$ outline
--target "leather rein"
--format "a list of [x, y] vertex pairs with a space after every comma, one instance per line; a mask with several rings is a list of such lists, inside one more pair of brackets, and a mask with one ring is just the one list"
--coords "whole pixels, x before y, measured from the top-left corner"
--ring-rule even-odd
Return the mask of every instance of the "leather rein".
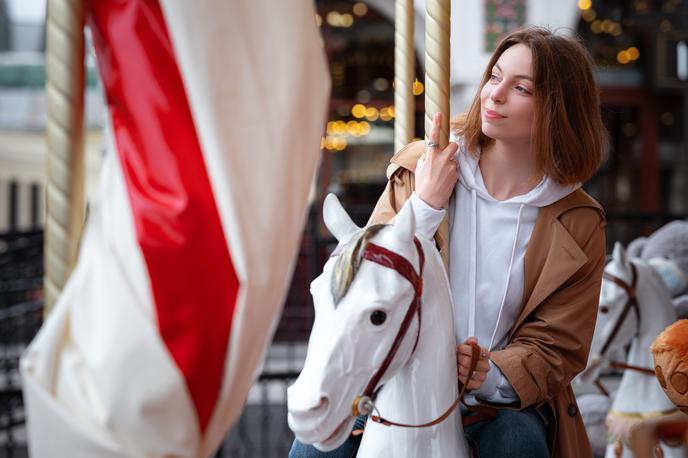
[[[424, 254], [420, 242], [414, 236], [414, 241], [419, 257], [419, 272], [417, 273], [410, 262], [400, 255], [373, 243], [367, 243], [363, 253], [362, 258], [373, 262], [396, 271], [412, 284], [414, 291], [414, 297], [409, 305], [400, 327], [388, 352], [382, 363], [369, 380], [363, 392], [355, 398], [352, 404], [352, 416], [367, 415], [377, 410], [374, 403], [378, 391], [376, 387], [389, 367], [407, 333], [414, 316], [418, 316], [418, 328], [412, 353], [417, 349], [421, 326], [421, 302], [423, 287], [422, 277], [424, 264]], [[456, 399], [442, 415], [431, 421], [420, 424], [408, 424], [396, 422], [386, 419], [379, 415], [371, 415], [370, 419], [374, 422], [387, 426], [394, 426], [410, 428], [430, 427], [440, 423], [450, 415], [462, 399], [469, 381], [475, 370], [480, 354], [480, 349], [477, 345], [473, 345], [469, 375], [466, 384], [462, 386]]]
[[[606, 272], [603, 273], [603, 278], [612, 282], [621, 288], [626, 292], [628, 298], [611, 332], [605, 341], [599, 355], [601, 359], [607, 359], [606, 354], [612, 342], [619, 332], [626, 318], [632, 309], [634, 310], [639, 328], [641, 320], [641, 314], [636, 292], [637, 280], [637, 268], [631, 262], [631, 283], [627, 283], [622, 279]], [[621, 362], [609, 360], [609, 366], [616, 369], [627, 369], [654, 376], [655, 374], [654, 370]], [[602, 384], [598, 377], [593, 383], [604, 395], [609, 396], [609, 392]], [[638, 329], [635, 330], [637, 335]]]

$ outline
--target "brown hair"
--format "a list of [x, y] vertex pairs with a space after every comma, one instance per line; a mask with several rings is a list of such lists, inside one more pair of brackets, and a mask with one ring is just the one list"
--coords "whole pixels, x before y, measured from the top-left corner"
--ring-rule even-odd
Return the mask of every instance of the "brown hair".
[[480, 92], [491, 76], [493, 67], [501, 55], [514, 44], [525, 44], [532, 52], [535, 111], [531, 139], [537, 169], [562, 186], [587, 181], [600, 166], [607, 143], [607, 133], [601, 117], [599, 93], [592, 72], [593, 65], [591, 57], [579, 40], [555, 35], [545, 28], [527, 28], [510, 34], [502, 40], [489, 61], [479, 88], [468, 112], [454, 119], [451, 128], [463, 136], [467, 149], [475, 154], [479, 147], [487, 147], [493, 140], [482, 133]]

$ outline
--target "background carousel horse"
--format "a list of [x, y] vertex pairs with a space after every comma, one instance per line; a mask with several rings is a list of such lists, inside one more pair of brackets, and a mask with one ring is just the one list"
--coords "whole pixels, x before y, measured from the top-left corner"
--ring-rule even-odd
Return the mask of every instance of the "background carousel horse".
[[640, 237], [634, 240], [628, 245], [627, 254], [633, 258], [639, 258], [649, 262], [658, 272], [667, 285], [672, 295], [674, 304], [679, 318], [688, 318], [688, 221], [676, 220], [664, 225], [648, 237]]
[[[459, 396], [451, 293], [442, 261], [432, 241], [415, 236], [415, 219], [410, 205], [405, 205], [391, 225], [379, 225], [358, 229], [333, 195], [328, 195], [324, 205], [325, 224], [340, 243], [311, 288], [316, 313], [304, 368], [296, 382], [288, 390], [288, 423], [299, 441], [313, 444], [323, 452], [336, 448], [347, 439], [357, 415], [371, 411], [358, 453], [358, 457], [400, 456], [409, 457], [469, 457], [457, 404]], [[371, 419], [383, 416], [399, 423], [428, 426], [424, 427], [386, 426]]]
[[[618, 456], [631, 457], [627, 444], [628, 434], [633, 425], [643, 420], [675, 414], [676, 408], [666, 395], [654, 375], [650, 344], [665, 327], [676, 320], [676, 313], [667, 287], [656, 271], [645, 262], [639, 259], [630, 260], [621, 244], [616, 242], [611, 261], [605, 268], [596, 327], [593, 339], [588, 367], [578, 378], [583, 381], [596, 381], [600, 367], [611, 353], [630, 344], [627, 361], [623, 363], [609, 361], [609, 366], [624, 369], [624, 373], [606, 420], [609, 440], [606, 452], [607, 458]], [[686, 457], [682, 450], [663, 445], [664, 457]]]

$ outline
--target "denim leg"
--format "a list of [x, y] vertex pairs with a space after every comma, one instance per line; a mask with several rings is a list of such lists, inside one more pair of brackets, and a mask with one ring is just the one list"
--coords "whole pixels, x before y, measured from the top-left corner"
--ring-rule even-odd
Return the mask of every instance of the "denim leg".
[[476, 423], [465, 428], [465, 434], [470, 445], [474, 448], [477, 458], [498, 458], [502, 457], [517, 458], [546, 458], [550, 456], [548, 448], [546, 427], [540, 415], [535, 409], [531, 408], [521, 411], [517, 411], [506, 409], [499, 409], [497, 417], [491, 420]]
[[[289, 453], [289, 458], [352, 458], [356, 456], [361, 441], [362, 435], [355, 436], [350, 435], [342, 445], [336, 449], [329, 452], [322, 452], [318, 450], [312, 445], [304, 444], [295, 439]], [[367, 417], [363, 416], [359, 416], [356, 420], [353, 429], [364, 429]]]

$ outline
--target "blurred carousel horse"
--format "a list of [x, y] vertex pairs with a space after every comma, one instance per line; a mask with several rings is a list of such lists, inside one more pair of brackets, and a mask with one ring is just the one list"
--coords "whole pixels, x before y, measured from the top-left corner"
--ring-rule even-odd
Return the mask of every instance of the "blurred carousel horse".
[[640, 237], [632, 241], [628, 246], [627, 253], [630, 257], [643, 259], [652, 265], [657, 271], [665, 282], [671, 293], [676, 310], [679, 318], [688, 318], [688, 221], [676, 220], [664, 225], [648, 237]]
[[[632, 457], [629, 447], [629, 434], [632, 427], [640, 422], [677, 414], [677, 408], [665, 394], [654, 374], [650, 345], [658, 334], [677, 319], [671, 296], [666, 285], [654, 268], [641, 259], [629, 259], [622, 245], [616, 242], [611, 261], [605, 268], [601, 291], [597, 321], [587, 369], [579, 376], [579, 381], [595, 383], [607, 395], [598, 378], [600, 368], [606, 363], [611, 367], [625, 370], [618, 389], [606, 418], [608, 441], [605, 457]], [[688, 457], [681, 448], [675, 448], [662, 444], [663, 457]], [[611, 361], [608, 356], [630, 344], [626, 362]]]

